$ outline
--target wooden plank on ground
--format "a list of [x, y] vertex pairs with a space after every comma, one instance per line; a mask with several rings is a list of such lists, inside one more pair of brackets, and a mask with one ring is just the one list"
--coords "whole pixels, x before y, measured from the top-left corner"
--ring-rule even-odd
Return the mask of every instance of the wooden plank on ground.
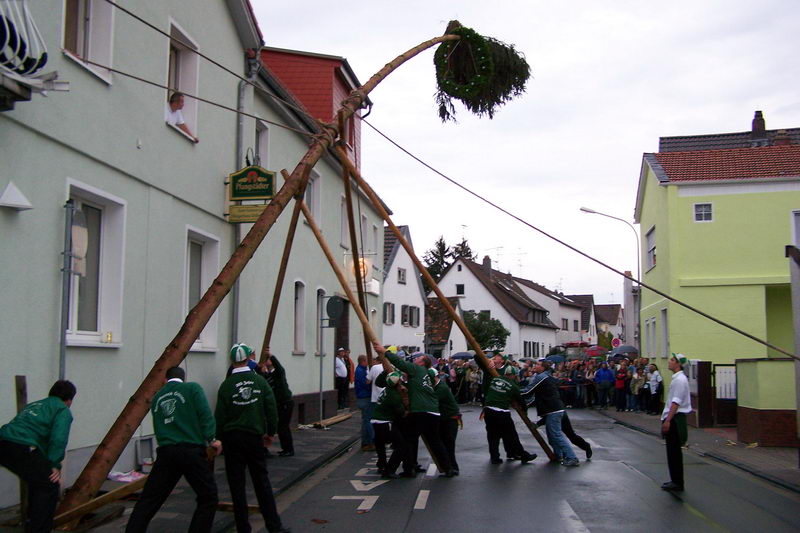
[[148, 476], [129, 483], [91, 500], [66, 512], [56, 516], [54, 519], [54, 526], [59, 526], [79, 519], [83, 516], [107, 504], [125, 497], [143, 488], [148, 477]]

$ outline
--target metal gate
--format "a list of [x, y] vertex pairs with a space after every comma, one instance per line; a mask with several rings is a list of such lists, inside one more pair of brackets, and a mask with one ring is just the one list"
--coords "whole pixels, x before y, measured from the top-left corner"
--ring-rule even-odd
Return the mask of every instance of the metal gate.
[[714, 424], [718, 426], [723, 425], [736, 425], [737, 421], [737, 399], [736, 368], [736, 364], [714, 364], [712, 373], [713, 385], [715, 394], [714, 403]]

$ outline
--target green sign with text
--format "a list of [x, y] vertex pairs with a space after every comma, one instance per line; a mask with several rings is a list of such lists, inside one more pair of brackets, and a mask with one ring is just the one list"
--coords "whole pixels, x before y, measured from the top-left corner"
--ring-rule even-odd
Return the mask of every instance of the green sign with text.
[[259, 166], [249, 166], [229, 175], [229, 201], [254, 200], [267, 200], [272, 199], [274, 192], [275, 172], [269, 171]]

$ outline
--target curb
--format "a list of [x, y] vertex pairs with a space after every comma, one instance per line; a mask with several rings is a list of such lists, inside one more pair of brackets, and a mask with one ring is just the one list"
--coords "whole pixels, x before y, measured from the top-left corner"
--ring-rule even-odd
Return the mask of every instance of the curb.
[[[355, 444], [360, 438], [360, 433], [349, 438], [328, 452], [319, 456], [314, 460], [306, 464], [307, 465], [282, 481], [282, 486], [272, 492], [275, 497], [279, 496], [295, 485], [315, 472], [315, 471], [329, 463], [343, 454]], [[214, 533], [227, 533], [235, 530], [235, 519], [231, 513], [229, 519], [224, 522], [214, 529]]]
[[[690, 451], [702, 457], [707, 457], [722, 463], [732, 466], [759, 478], [779, 486], [784, 489], [800, 494], [800, 486], [780, 479], [765, 473], [759, 471], [747, 465], [713, 453], [694, 448], [689, 448]], [[660, 437], [660, 435], [654, 432], [617, 419], [607, 414], [601, 413], [608, 418], [614, 420], [614, 423], [633, 430], [652, 436]]]

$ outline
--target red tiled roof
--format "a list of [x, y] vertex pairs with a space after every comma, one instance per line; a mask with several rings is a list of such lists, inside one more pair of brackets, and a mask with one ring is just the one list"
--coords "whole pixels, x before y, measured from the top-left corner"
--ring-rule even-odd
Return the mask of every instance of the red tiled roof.
[[752, 179], [763, 178], [800, 177], [800, 145], [773, 146], [717, 150], [709, 150], [659, 153], [653, 154], [667, 175], [668, 181]]

